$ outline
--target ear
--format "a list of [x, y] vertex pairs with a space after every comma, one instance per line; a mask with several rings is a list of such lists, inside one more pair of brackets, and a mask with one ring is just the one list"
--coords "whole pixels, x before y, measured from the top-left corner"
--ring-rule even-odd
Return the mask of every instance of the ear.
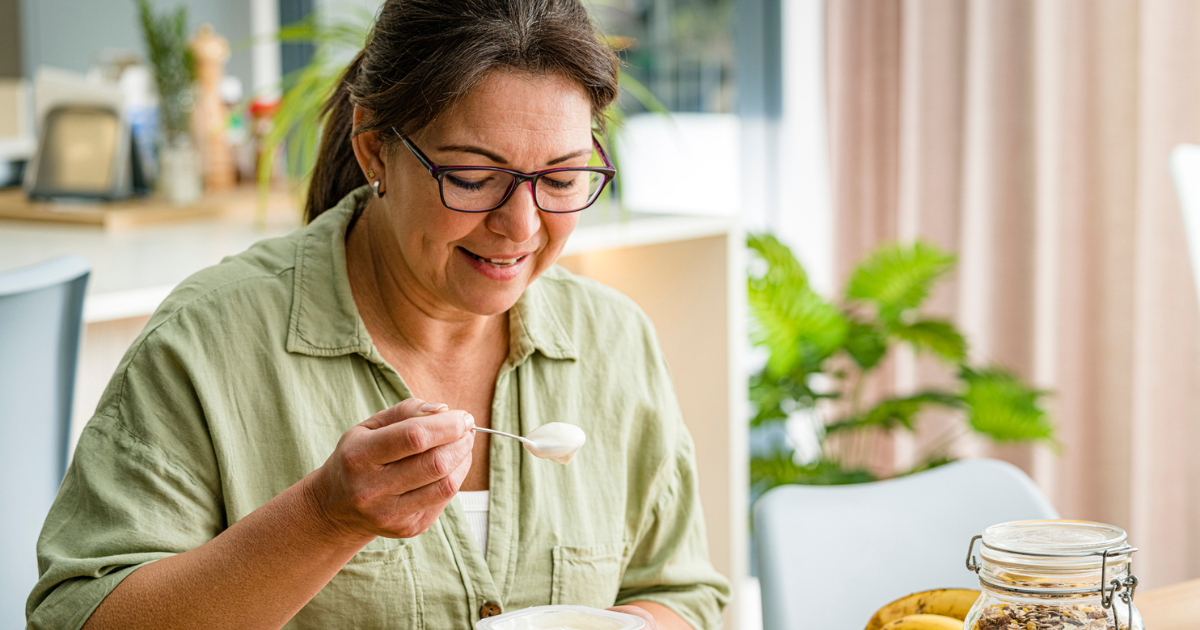
[[[359, 134], [352, 135], [351, 143], [358, 163], [368, 183], [384, 180], [385, 166], [382, 156], [382, 148], [378, 132], [371, 131]], [[356, 105], [354, 108], [353, 121], [354, 128], [358, 128], [367, 113]], [[374, 172], [374, 177], [367, 176], [368, 172]]]

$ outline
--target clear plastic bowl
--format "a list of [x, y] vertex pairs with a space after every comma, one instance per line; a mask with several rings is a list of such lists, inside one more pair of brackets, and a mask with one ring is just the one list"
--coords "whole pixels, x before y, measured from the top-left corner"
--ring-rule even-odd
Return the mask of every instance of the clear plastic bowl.
[[476, 625], [476, 630], [642, 630], [645, 626], [645, 621], [639, 617], [622, 613], [583, 606], [561, 605], [551, 605], [527, 608], [480, 620]]

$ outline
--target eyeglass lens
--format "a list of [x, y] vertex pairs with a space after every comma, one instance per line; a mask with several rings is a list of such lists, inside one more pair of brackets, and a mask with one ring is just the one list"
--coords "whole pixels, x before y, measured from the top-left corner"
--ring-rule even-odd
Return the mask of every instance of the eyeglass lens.
[[[499, 206], [514, 185], [515, 176], [499, 171], [469, 170], [448, 171], [442, 178], [442, 193], [445, 204], [457, 210], [474, 211], [490, 210]], [[571, 212], [581, 210], [591, 203], [605, 180], [601, 173], [590, 171], [564, 170], [546, 174], [534, 181], [534, 187], [536, 203], [541, 209], [551, 212]]]

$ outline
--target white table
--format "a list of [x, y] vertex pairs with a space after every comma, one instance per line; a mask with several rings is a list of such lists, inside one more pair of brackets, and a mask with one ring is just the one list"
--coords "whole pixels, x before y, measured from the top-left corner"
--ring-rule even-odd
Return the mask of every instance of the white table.
[[[737, 221], [729, 218], [640, 215], [621, 221], [608, 219], [616, 212], [591, 208], [569, 241], [560, 263], [574, 272], [601, 280], [636, 300], [654, 321], [675, 382], [684, 416], [695, 438], [701, 491], [714, 565], [739, 585], [747, 573], [747, 434], [744, 372], [738, 364], [743, 342], [744, 240]], [[94, 265], [85, 306], [86, 335], [80, 357], [72, 446], [126, 349], [170, 290], [192, 273], [242, 251], [258, 240], [288, 233], [300, 225], [298, 212], [276, 207], [262, 227], [256, 227], [250, 212], [230, 213], [223, 217], [113, 231], [98, 228], [0, 220], [0, 272], [66, 253], [81, 254]], [[726, 628], [734, 628], [737, 616], [732, 607], [726, 616]]]

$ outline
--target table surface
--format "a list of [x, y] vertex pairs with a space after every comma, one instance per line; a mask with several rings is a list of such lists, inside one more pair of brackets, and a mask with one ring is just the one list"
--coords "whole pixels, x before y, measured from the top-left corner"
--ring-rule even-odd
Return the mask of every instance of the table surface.
[[1135, 603], [1142, 615], [1148, 630], [1194, 630], [1200, 627], [1200, 578], [1167, 587], [1135, 593]]

